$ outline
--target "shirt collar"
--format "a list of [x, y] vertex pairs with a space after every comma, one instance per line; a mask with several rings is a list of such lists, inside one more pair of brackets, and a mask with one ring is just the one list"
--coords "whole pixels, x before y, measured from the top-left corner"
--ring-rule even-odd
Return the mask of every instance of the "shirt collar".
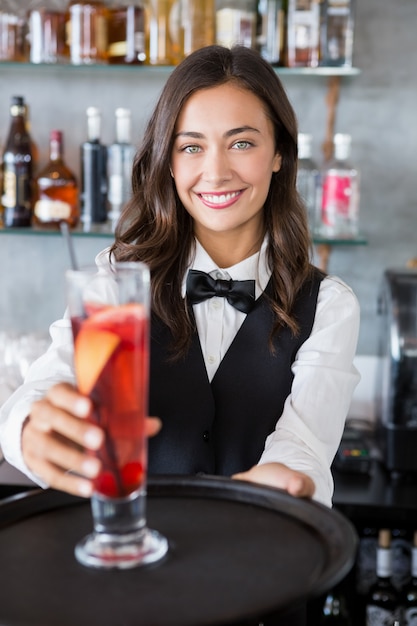
[[183, 280], [182, 289], [182, 294], [184, 298], [186, 294], [186, 280], [189, 268], [205, 272], [209, 274], [214, 278], [220, 278], [238, 280], [255, 280], [255, 297], [258, 298], [263, 292], [267, 285], [271, 275], [271, 271], [268, 265], [267, 256], [268, 236], [266, 235], [259, 251], [233, 266], [226, 268], [219, 268], [205, 250], [198, 240], [195, 240], [195, 254], [191, 259]]

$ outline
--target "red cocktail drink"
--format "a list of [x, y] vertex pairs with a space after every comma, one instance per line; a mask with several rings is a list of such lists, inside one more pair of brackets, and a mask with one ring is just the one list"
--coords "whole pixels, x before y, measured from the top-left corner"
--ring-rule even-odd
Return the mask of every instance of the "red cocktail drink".
[[92, 419], [105, 430], [105, 444], [98, 454], [103, 464], [102, 471], [95, 481], [95, 491], [109, 497], [122, 497], [127, 496], [141, 487], [145, 476], [146, 462], [146, 450], [144, 432], [144, 420], [147, 413], [148, 368], [149, 357], [148, 338], [148, 319], [143, 305], [132, 303], [101, 308], [85, 303], [86, 319], [72, 318], [72, 324], [74, 336], [75, 366], [78, 386], [81, 392], [92, 399], [94, 407]]
[[157, 561], [165, 555], [168, 549], [167, 539], [146, 525], [146, 491], [147, 445], [145, 422], [148, 410], [150, 277], [149, 268], [143, 263], [113, 263], [108, 269], [89, 268], [67, 271], [67, 298], [74, 339], [74, 362], [77, 385], [80, 393], [91, 398], [93, 407], [90, 418], [104, 430], [104, 444], [97, 454], [102, 463], [102, 470], [94, 482], [91, 503], [94, 530], [76, 545], [75, 554], [79, 562], [90, 567], [123, 569]]

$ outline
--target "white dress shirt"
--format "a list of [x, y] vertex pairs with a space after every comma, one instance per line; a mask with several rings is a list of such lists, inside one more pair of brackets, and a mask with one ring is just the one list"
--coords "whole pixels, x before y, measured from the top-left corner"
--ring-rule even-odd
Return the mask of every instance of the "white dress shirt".
[[[330, 466], [339, 444], [354, 389], [359, 381], [359, 374], [353, 365], [359, 329], [359, 304], [352, 290], [337, 277], [327, 276], [322, 282], [319, 290], [315, 318], [311, 334], [300, 348], [292, 367], [294, 378], [291, 391], [275, 429], [267, 438], [259, 463], [280, 462], [310, 475], [316, 484], [315, 499], [331, 507], [333, 484]], [[27, 469], [22, 456], [20, 442], [22, 425], [34, 400], [43, 396], [46, 390], [55, 383], [65, 381], [74, 382], [72, 335], [69, 317], [65, 315], [63, 319], [54, 322], [50, 328], [52, 343], [47, 352], [35, 362], [29, 370], [25, 382], [6, 402], [0, 411], [0, 443], [6, 459], [36, 482], [44, 486], [42, 482]], [[246, 316], [232, 306], [222, 297], [214, 297], [193, 306], [200, 341], [209, 378], [212, 379], [220, 363]], [[219, 269], [198, 242], [191, 268], [210, 273], [213, 277], [240, 280], [255, 279], [257, 298], [265, 289], [271, 274], [266, 261], [267, 240], [263, 242], [261, 251], [232, 267]], [[104, 250], [95, 259], [99, 267], [104, 268], [108, 263], [108, 250]], [[185, 275], [182, 289], [185, 296]]]

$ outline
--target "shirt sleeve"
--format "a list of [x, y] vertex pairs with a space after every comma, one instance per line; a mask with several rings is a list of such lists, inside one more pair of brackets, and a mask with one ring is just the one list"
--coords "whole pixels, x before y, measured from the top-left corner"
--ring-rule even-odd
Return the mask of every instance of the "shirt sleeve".
[[342, 435], [353, 392], [360, 379], [359, 374], [353, 364], [358, 339], [360, 314], [358, 301], [352, 290], [337, 277], [329, 276], [322, 280], [319, 292], [314, 323], [310, 336], [299, 349], [292, 367], [294, 377], [290, 394], [285, 402], [284, 409], [274, 431], [267, 439], [259, 464], [279, 462], [310, 475], [317, 487], [313, 498], [328, 506], [332, 506], [333, 482], [330, 467], [339, 445]]

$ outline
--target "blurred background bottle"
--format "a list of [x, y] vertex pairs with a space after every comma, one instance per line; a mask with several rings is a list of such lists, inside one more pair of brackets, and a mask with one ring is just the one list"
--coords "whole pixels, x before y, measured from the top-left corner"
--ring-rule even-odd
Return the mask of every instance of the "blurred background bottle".
[[28, 60], [28, 48], [26, 39], [27, 31], [27, 24], [25, 15], [25, 11], [18, 3], [13, 0], [0, 0], [0, 61], [24, 62]]
[[115, 140], [108, 148], [107, 164], [108, 186], [108, 195], [109, 211], [108, 216], [111, 221], [113, 229], [115, 227], [125, 204], [131, 198], [132, 192], [131, 178], [132, 176], [132, 169], [136, 148], [131, 142], [131, 110], [124, 108], [118, 108], [115, 112]]
[[71, 0], [68, 6], [67, 14], [66, 31], [67, 43], [69, 47], [71, 63], [76, 65], [85, 64], [101, 64], [107, 62], [108, 21], [108, 11], [105, 3], [99, 0], [94, 0], [90, 2], [79, 0]]
[[80, 198], [81, 210], [81, 219], [84, 229], [88, 231], [92, 224], [106, 222], [107, 218], [107, 151], [106, 146], [101, 143], [101, 112], [99, 108], [95, 107], [88, 107], [86, 112], [87, 116], [87, 139], [81, 146], [81, 194]]
[[322, 7], [322, 25], [320, 55], [320, 64], [326, 66], [343, 66], [352, 67], [353, 47], [354, 19], [354, 0], [323, 0]]
[[147, 62], [151, 65], [174, 65], [178, 63], [182, 57], [183, 43], [183, 38], [181, 30], [181, 23], [180, 4], [171, 0], [148, 0], [146, 7], [145, 22]]
[[216, 43], [231, 48], [233, 45], [238, 44], [251, 48], [256, 48], [257, 14], [257, 0], [217, 0], [216, 5]]
[[60, 0], [32, 0], [29, 4], [27, 16], [28, 28], [29, 58], [31, 63], [68, 63], [69, 51], [66, 39], [66, 13]]
[[124, 0], [111, 5], [108, 9], [108, 62], [111, 64], [143, 64], [146, 59], [145, 36], [145, 10], [142, 0]]
[[317, 188], [319, 180], [319, 168], [313, 157], [313, 138], [311, 134], [303, 133], [298, 133], [298, 159], [297, 182], [297, 189], [303, 200], [306, 206], [308, 221], [310, 227], [310, 231], [313, 233], [316, 221], [316, 214]]
[[414, 530], [411, 557], [411, 577], [408, 583], [403, 587], [403, 622], [404, 626], [417, 626], [417, 531]]
[[75, 175], [67, 166], [64, 160], [63, 135], [62, 131], [52, 129], [50, 133], [49, 156], [49, 161], [35, 179], [34, 192], [34, 222], [43, 226], [58, 226], [63, 220], [73, 227], [79, 222], [79, 193], [77, 181]]
[[26, 126], [26, 110], [23, 96], [12, 96], [10, 110], [10, 124], [3, 154], [3, 171], [1, 193], [2, 219], [4, 227], [25, 227], [30, 226], [32, 221], [33, 179], [31, 139]]
[[215, 0], [177, 0], [179, 7], [181, 18], [181, 25], [183, 36], [183, 45], [182, 56], [185, 57], [200, 48], [216, 43], [216, 23], [215, 25], [216, 15]]
[[316, 67], [319, 63], [320, 33], [320, 0], [288, 0], [287, 33], [287, 62], [289, 67]]
[[380, 529], [378, 536], [378, 542], [376, 560], [376, 570], [377, 580], [371, 587], [367, 596], [366, 603], [366, 626], [371, 626], [387, 624], [394, 624], [395, 620], [400, 620], [401, 616], [401, 601], [400, 596], [392, 582], [392, 565], [391, 532], [389, 529]]
[[318, 200], [319, 211], [316, 227], [316, 232], [326, 238], [355, 238], [358, 234], [359, 204], [360, 185], [358, 169], [350, 163], [351, 143], [351, 135], [338, 133], [334, 136], [334, 156], [324, 166], [320, 174], [320, 184], [321, 188]]
[[287, 0], [259, 0], [257, 8], [257, 29], [256, 46], [262, 57], [274, 66], [286, 66], [286, 44], [287, 22]]

